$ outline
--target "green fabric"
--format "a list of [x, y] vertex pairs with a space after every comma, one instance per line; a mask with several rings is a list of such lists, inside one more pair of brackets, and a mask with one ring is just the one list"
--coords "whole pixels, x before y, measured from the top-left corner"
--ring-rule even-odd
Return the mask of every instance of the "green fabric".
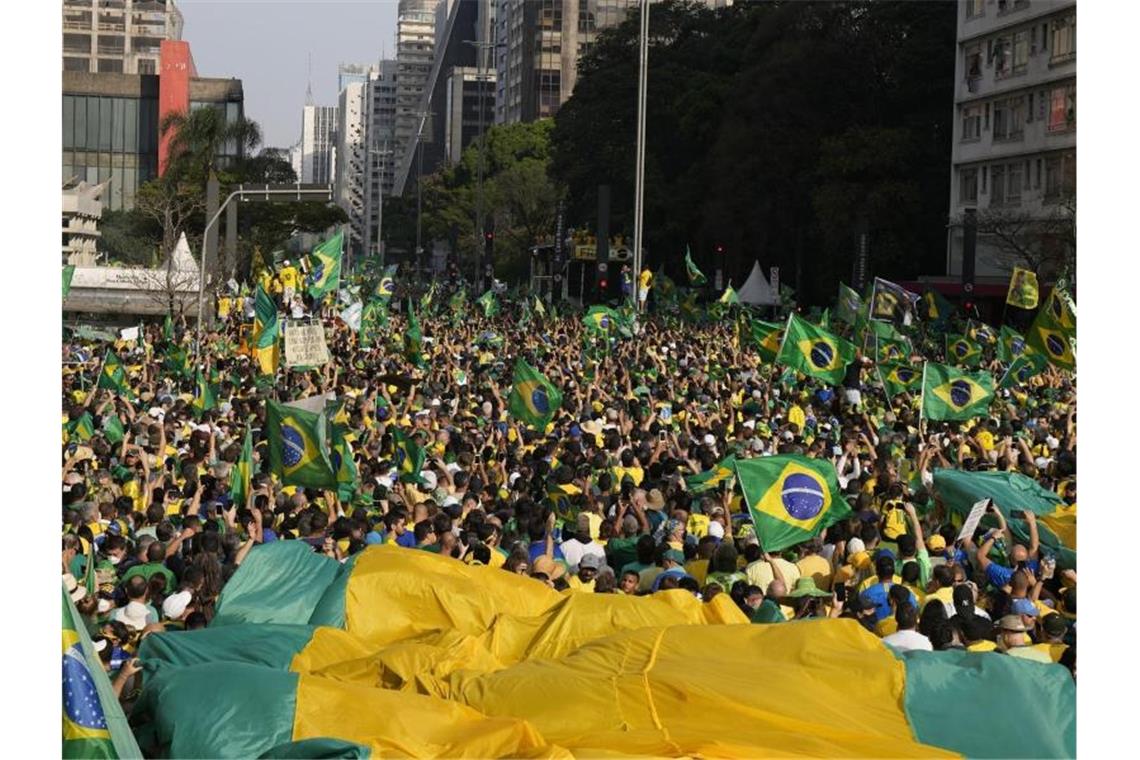
[[711, 469], [685, 478], [686, 489], [691, 493], [696, 494], [702, 493], [712, 490], [718, 485], [728, 480], [734, 476], [736, 459], [734, 456], [728, 456], [717, 464]]
[[931, 420], [967, 420], [985, 414], [994, 395], [994, 384], [992, 376], [988, 372], [968, 373], [947, 366], [928, 361], [924, 366], [922, 401], [922, 416]]
[[520, 357], [517, 361], [514, 370], [513, 386], [508, 399], [508, 408], [512, 416], [534, 429], [544, 431], [562, 403], [562, 393], [543, 374]]
[[251, 478], [253, 466], [252, 453], [252, 431], [247, 428], [240, 455], [231, 474], [231, 483], [230, 492], [231, 502], [239, 508], [244, 508], [248, 500], [251, 487]]
[[692, 260], [690, 251], [687, 245], [684, 263], [686, 268], [686, 272], [691, 285], [696, 286], [706, 285], [707, 281], [707, 277], [703, 274]]
[[253, 549], [226, 586], [219, 599], [216, 615], [210, 627], [232, 625], [238, 623], [264, 623], [303, 624], [309, 621], [329, 586], [336, 578], [341, 566], [337, 561], [315, 552], [303, 541], [277, 541]]
[[243, 663], [287, 672], [294, 656], [310, 641], [315, 630], [315, 626], [259, 623], [243, 623], [234, 625], [212, 626], [205, 629], [152, 634], [143, 640], [139, 650], [139, 657], [151, 671], [173, 668], [183, 668], [215, 662]]
[[137, 721], [144, 752], [151, 757], [194, 758], [243, 758], [258, 757], [276, 746], [291, 743], [296, 701], [298, 674], [244, 663], [212, 662], [189, 667], [148, 669], [146, 685], [132, 714], [132, 721]]
[[784, 325], [752, 319], [748, 319], [749, 331], [753, 345], [764, 362], [774, 362], [779, 349], [783, 334]]
[[340, 628], [345, 628], [345, 602], [348, 581], [360, 553], [352, 555], [345, 563], [340, 563], [337, 574], [318, 602], [308, 621], [310, 625]]
[[76, 266], [72, 265], [63, 266], [62, 277], [62, 297], [66, 298], [70, 291], [73, 278]]
[[1010, 757], [1059, 758], [1076, 757], [1076, 713], [1075, 684], [1065, 667], [1026, 661], [1000, 654], [953, 651], [936, 652], [907, 652], [899, 654], [906, 667], [904, 711], [918, 741], [952, 750], [974, 758]]
[[363, 759], [371, 757], [371, 751], [369, 747], [333, 738], [314, 738], [295, 742], [291, 742], [274, 747], [262, 754], [260, 758], [321, 760], [334, 758]]
[[807, 375], [835, 385], [842, 382], [848, 365], [856, 358], [856, 345], [793, 314], [789, 316], [784, 338], [777, 357], [778, 362]]
[[132, 578], [136, 576], [141, 576], [148, 581], [156, 573], [163, 575], [166, 580], [165, 593], [169, 595], [175, 591], [176, 579], [173, 573], [162, 563], [147, 563], [131, 567], [123, 576], [120, 581], [120, 584], [124, 584]]
[[836, 308], [835, 319], [850, 325], [854, 325], [864, 308], [862, 300], [858, 293], [853, 289], [841, 282], [839, 286]]
[[269, 400], [267, 404], [266, 426], [269, 445], [269, 460], [271, 471], [278, 476], [283, 484], [323, 489], [337, 489], [337, 478], [333, 469], [326, 435], [328, 430], [327, 416], [323, 412], [315, 413]]
[[773, 623], [786, 622], [786, 619], [782, 612], [779, 605], [771, 599], [765, 598], [759, 607], [750, 615], [750, 621], [755, 624], [769, 624]]
[[103, 368], [95, 386], [99, 389], [106, 389], [122, 395], [131, 396], [130, 389], [127, 382], [126, 371], [122, 362], [115, 352], [108, 350], [104, 360]]

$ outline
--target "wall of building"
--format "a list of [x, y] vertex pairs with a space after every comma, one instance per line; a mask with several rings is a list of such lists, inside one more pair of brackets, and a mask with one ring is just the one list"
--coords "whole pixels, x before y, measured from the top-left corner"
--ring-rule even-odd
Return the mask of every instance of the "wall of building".
[[181, 39], [183, 19], [173, 0], [62, 0], [63, 61], [63, 71], [99, 73], [157, 74], [161, 56], [161, 41]]
[[[426, 118], [420, 108], [432, 66], [435, 37], [435, 22], [434, 11], [438, 0], [400, 0], [398, 8], [397, 31], [396, 123], [394, 129], [396, 167], [408, 167], [414, 158], [411, 150], [414, 136], [427, 129]], [[408, 174], [406, 169], [397, 168], [397, 177]], [[397, 180], [396, 194], [400, 193], [400, 184]]]
[[337, 112], [338, 118], [336, 133], [336, 168], [334, 178], [334, 201], [345, 211], [349, 218], [346, 243], [346, 249], [359, 256], [363, 250], [365, 214], [364, 206], [366, 141], [364, 111], [364, 84], [350, 81], [340, 93]]
[[366, 108], [366, 142], [368, 149], [366, 159], [365, 198], [365, 222], [364, 249], [371, 254], [379, 253], [378, 241], [382, 233], [382, 215], [379, 209], [382, 199], [391, 195], [395, 173], [395, 149], [394, 136], [397, 98], [396, 77], [398, 63], [394, 60], [382, 60], [374, 73], [370, 75], [364, 96]]
[[337, 107], [307, 105], [303, 107], [301, 146], [301, 172], [300, 181], [304, 183], [329, 184], [333, 181], [334, 147], [337, 114]]

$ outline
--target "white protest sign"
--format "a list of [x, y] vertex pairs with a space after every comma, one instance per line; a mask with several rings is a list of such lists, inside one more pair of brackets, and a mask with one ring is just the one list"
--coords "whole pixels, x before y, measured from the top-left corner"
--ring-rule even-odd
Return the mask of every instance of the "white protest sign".
[[138, 340], [139, 334], [139, 326], [128, 328], [124, 328], [120, 330], [120, 339], [126, 341]]
[[287, 367], [304, 366], [318, 366], [328, 363], [330, 359], [323, 329], [320, 324], [307, 325], [286, 321], [284, 333], [285, 351], [285, 362]]
[[990, 500], [984, 499], [975, 503], [963, 524], [956, 541], [960, 541], [966, 538], [972, 538], [981, 518], [985, 513]]
[[339, 316], [355, 333], [360, 331], [363, 304], [360, 301], [356, 301], [341, 312]]

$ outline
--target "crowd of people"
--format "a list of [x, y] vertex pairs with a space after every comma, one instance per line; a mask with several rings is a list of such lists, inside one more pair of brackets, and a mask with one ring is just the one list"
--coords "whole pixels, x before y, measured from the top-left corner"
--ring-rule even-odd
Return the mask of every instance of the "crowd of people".
[[[1039, 545], [1032, 512], [1029, 544], [1018, 543], [996, 509], [997, 526], [957, 541], [959, 526], [931, 494], [933, 467], [1014, 471], [1028, 475], [1075, 507], [1075, 380], [1052, 367], [998, 394], [987, 415], [965, 422], [920, 424], [916, 394], [886, 398], [871, 358], [859, 355], [838, 387], [796, 375], [766, 360], [728, 317], [692, 321], [650, 307], [630, 337], [595, 336], [567, 304], [542, 316], [508, 298], [494, 317], [470, 307], [457, 315], [444, 294], [417, 315], [423, 338], [423, 362], [410, 361], [402, 341], [408, 302], [394, 298], [387, 325], [368, 349], [331, 308], [303, 307], [323, 321], [331, 363], [263, 377], [247, 346], [252, 304], [227, 309], [203, 335], [200, 362], [188, 372], [171, 367], [169, 355], [193, 352], [194, 330], [185, 323], [145, 325], [139, 339], [109, 344], [66, 338], [63, 347], [62, 576], [118, 694], [127, 701], [138, 686], [138, 642], [154, 632], [208, 626], [226, 583], [246, 558], [271, 541], [297, 541], [341, 562], [375, 544], [390, 544], [522, 576], [570, 593], [654, 594], [678, 589], [704, 600], [724, 593], [756, 624], [787, 624], [813, 617], [852, 618], [896, 650], [963, 650], [1001, 654], [1075, 668], [1076, 572], [1059, 570]], [[696, 488], [686, 479], [710, 471], [729, 454], [741, 459], [794, 453], [832, 462], [852, 515], [803, 543], [773, 554], [760, 543], [732, 476]], [[291, 401], [331, 391], [342, 401], [358, 479], [345, 493], [285, 486], [268, 465], [267, 400]], [[521, 356], [563, 393], [560, 406], [545, 429], [530, 428], [507, 412], [513, 366]], [[415, 483], [398, 477], [395, 432], [416, 440], [427, 454]], [[246, 432], [252, 432], [254, 471], [245, 502], [233, 503], [231, 489]], [[129, 393], [94, 388], [108, 350], [122, 358]], [[283, 318], [303, 295], [295, 269], [286, 263], [274, 289]], [[197, 373], [212, 383], [216, 407], [201, 411]]]

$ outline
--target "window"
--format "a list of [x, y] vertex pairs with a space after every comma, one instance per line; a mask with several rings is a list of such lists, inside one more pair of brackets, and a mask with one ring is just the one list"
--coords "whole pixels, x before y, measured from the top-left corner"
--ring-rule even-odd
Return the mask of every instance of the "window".
[[1038, 190], [1041, 188], [1042, 174], [1042, 161], [1039, 157], [1035, 162], [1036, 176], [1035, 174], [1034, 189]]
[[138, 64], [138, 74], [143, 75], [154, 75], [156, 72], [156, 62], [152, 59], [139, 59]]
[[1029, 33], [1025, 31], [1014, 33], [1012, 46], [1013, 50], [1013, 58], [1011, 74], [1015, 75], [1020, 74], [1025, 72], [1028, 61], [1029, 51]]
[[981, 192], [986, 194], [987, 190], [987, 183], [988, 167], [983, 166], [981, 172]]
[[1048, 123], [1047, 128], [1049, 132], [1066, 132], [1075, 129], [1076, 110], [1075, 95], [1075, 84], [1064, 85], [1050, 90]]
[[1005, 173], [1004, 166], [1000, 165], [996, 165], [992, 167], [992, 187], [990, 195], [990, 206], [996, 206], [1005, 205]]
[[978, 189], [978, 170], [974, 168], [960, 170], [960, 204], [977, 203]]
[[972, 81], [980, 78], [982, 74], [982, 52], [980, 44], [965, 48], [965, 57], [966, 81]]
[[1022, 167], [1020, 163], [1015, 162], [1007, 165], [1006, 169], [1007, 179], [1006, 197], [1005, 199], [1007, 204], [1015, 205], [1020, 203], [1023, 179]]
[[964, 107], [962, 111], [962, 135], [961, 139], [963, 142], [979, 140], [981, 135], [982, 113], [982, 107], [978, 105]]
[[994, 107], [994, 122], [993, 137], [994, 141], [1005, 140], [1015, 140], [1023, 137], [1024, 107], [1024, 97], [1020, 96], [995, 102]]
[[990, 198], [990, 206], [997, 206], [1020, 205], [1024, 179], [1023, 165], [1021, 161], [1008, 164], [1000, 164], [992, 166], [992, 180]]
[[62, 103], [62, 144], [64, 149], [69, 149], [74, 147], [74, 113], [75, 97], [64, 95]]
[[1051, 48], [1052, 54], [1050, 60], [1051, 64], [1067, 62], [1075, 58], [1076, 35], [1075, 30], [1075, 15], [1052, 21], [1052, 43]]
[[965, 4], [966, 6], [966, 19], [972, 19], [984, 15], [984, 0], [967, 0]]
[[1009, 76], [1012, 70], [1012, 47], [1010, 39], [1005, 37], [999, 37], [993, 43], [991, 53], [991, 63], [993, 64], [995, 72], [995, 78], [1000, 79]]
[[1075, 151], [1048, 157], [1045, 160], [1045, 200], [1050, 201], [1056, 201], [1073, 195], [1075, 191], [1076, 177], [1076, 160]]

